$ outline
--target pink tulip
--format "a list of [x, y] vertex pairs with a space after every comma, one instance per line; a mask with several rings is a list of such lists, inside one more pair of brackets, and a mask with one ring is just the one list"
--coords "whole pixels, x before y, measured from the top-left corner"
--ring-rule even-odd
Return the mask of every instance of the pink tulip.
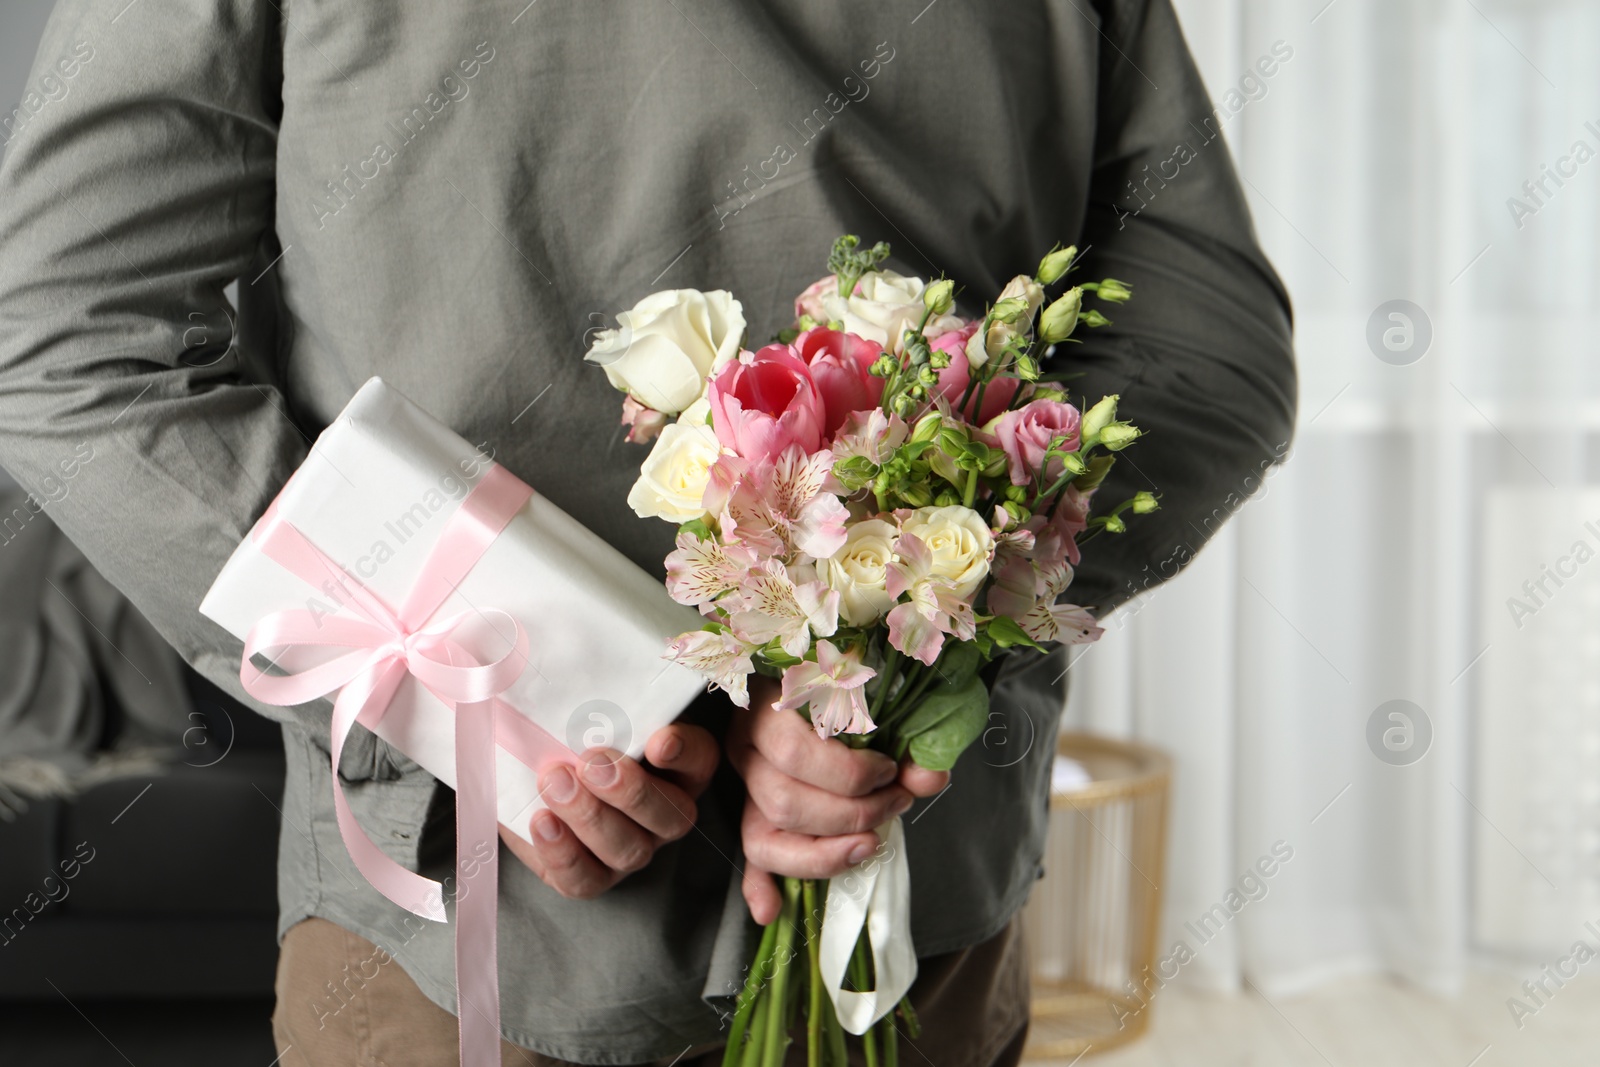
[[1078, 410], [1070, 404], [1053, 400], [1035, 400], [1018, 409], [1006, 412], [999, 420], [993, 432], [1007, 457], [1011, 483], [1025, 486], [1036, 476], [1042, 475], [1048, 483], [1059, 479], [1064, 470], [1061, 459], [1055, 456], [1046, 463], [1045, 454], [1055, 439], [1065, 438], [1060, 449], [1070, 451], [1078, 447], [1080, 419]]
[[851, 413], [877, 409], [882, 394], [883, 380], [872, 375], [869, 370], [883, 352], [881, 346], [853, 334], [817, 327], [802, 334], [791, 345], [794, 353], [806, 363], [825, 408], [824, 436], [830, 440]]
[[[981, 325], [981, 321], [966, 324], [960, 329], [944, 333], [929, 343], [931, 349], [948, 353], [951, 365], [938, 372], [938, 388], [953, 406], [959, 404], [970, 382], [970, 365], [965, 353], [966, 343]], [[1005, 410], [1022, 383], [1013, 376], [993, 379], [984, 391], [982, 411], [975, 411], [978, 396], [975, 390], [962, 415], [968, 422], [981, 426]]]
[[786, 346], [774, 343], [728, 364], [710, 383], [707, 398], [711, 408], [713, 429], [720, 443], [747, 460], [774, 459], [791, 445], [797, 445], [808, 454], [820, 448], [826, 411], [806, 364]]

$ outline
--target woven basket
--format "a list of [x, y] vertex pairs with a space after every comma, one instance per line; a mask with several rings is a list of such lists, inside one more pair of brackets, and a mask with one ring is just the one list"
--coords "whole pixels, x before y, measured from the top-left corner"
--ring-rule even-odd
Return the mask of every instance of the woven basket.
[[1164, 874], [1170, 760], [1161, 752], [1145, 745], [1082, 734], [1063, 734], [1057, 751], [1085, 768], [1093, 781], [1066, 792], [1051, 791], [1052, 816], [1044, 860], [1045, 873], [1024, 911], [1033, 978], [1032, 1027], [1026, 1058], [1071, 1059], [1122, 1045], [1143, 1034], [1150, 1020], [1149, 970], [1155, 966]]

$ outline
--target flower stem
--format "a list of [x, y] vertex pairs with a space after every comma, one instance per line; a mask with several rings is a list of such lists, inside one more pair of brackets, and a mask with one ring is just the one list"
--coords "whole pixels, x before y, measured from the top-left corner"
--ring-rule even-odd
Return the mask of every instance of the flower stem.
[[975, 500], [978, 485], [979, 473], [977, 469], [969, 470], [963, 496], [963, 505], [971, 509]]
[[[852, 984], [857, 992], [863, 992], [872, 987], [873, 981], [869, 973], [870, 948], [865, 928], [863, 928], [853, 951], [849, 966], [849, 973]], [[876, 1037], [876, 1026], [868, 1028], [862, 1036], [866, 1067], [879, 1067], [878, 1047]]]
[[781, 1067], [788, 1040], [788, 1028], [787, 1024], [789, 965], [792, 959], [796, 912], [800, 886], [799, 879], [785, 878], [783, 882], [783, 902], [777, 922], [779, 928], [774, 953], [774, 971], [770, 988], [762, 1060], [763, 1067]]
[[777, 924], [770, 924], [764, 929], [761, 941], [744, 986], [737, 999], [735, 1012], [723, 1061], [723, 1067], [737, 1067], [741, 1056], [740, 1045], [749, 1027], [751, 1016], [759, 1000], [765, 973], [770, 962], [777, 935]]
[[869, 710], [869, 716], [875, 723], [894, 684], [901, 653], [890, 644], [886, 650], [880, 678], [880, 683]]
[[822, 1067], [823, 1050], [823, 1012], [831, 1009], [831, 1005], [827, 1003], [820, 968], [820, 941], [819, 937], [820, 919], [816, 880], [804, 880], [802, 884], [803, 905], [805, 910], [805, 932], [807, 941], [809, 980], [809, 998], [807, 1010], [807, 1067]]

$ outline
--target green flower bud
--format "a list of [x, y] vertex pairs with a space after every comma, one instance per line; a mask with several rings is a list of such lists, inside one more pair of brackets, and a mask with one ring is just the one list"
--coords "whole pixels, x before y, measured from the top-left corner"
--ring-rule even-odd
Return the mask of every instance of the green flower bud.
[[932, 441], [939, 432], [943, 424], [942, 416], [935, 410], [926, 414], [915, 423], [910, 440], [915, 442]]
[[887, 378], [893, 374], [897, 366], [895, 359], [891, 355], [884, 354], [877, 358], [870, 367], [870, 372], [874, 377]]
[[1028, 396], [1030, 401], [1040, 400], [1056, 402], [1066, 402], [1067, 394], [1061, 390], [1056, 388], [1040, 387]]
[[1132, 297], [1131, 288], [1125, 283], [1113, 278], [1108, 278], [1099, 283], [1098, 294], [1100, 299], [1114, 303], [1125, 303]]
[[1035, 279], [1042, 285], [1051, 285], [1067, 273], [1078, 253], [1076, 246], [1069, 246], [1064, 249], [1060, 248], [1054, 249], [1041, 260]]
[[911, 396], [903, 394], [893, 398], [890, 405], [893, 412], [903, 418], [909, 418], [918, 404]]
[[931, 351], [925, 338], [921, 335], [908, 330], [905, 334], [902, 350], [907, 356], [911, 365], [916, 366], [926, 365], [931, 355]]
[[992, 322], [1001, 322], [1013, 324], [1022, 319], [1029, 313], [1030, 308], [1028, 300], [1022, 297], [1013, 297], [997, 302], [992, 308], [989, 317]]
[[1100, 435], [1100, 442], [1104, 447], [1113, 452], [1122, 450], [1136, 441], [1143, 434], [1139, 429], [1131, 424], [1122, 422], [1114, 422], [1103, 429]]
[[1064, 340], [1070, 336], [1076, 327], [1081, 309], [1083, 289], [1075, 287], [1070, 289], [1045, 309], [1040, 322], [1040, 336], [1046, 343], [1056, 343]]
[[1023, 505], [1007, 499], [1001, 506], [1012, 521], [1006, 524], [1005, 529], [1010, 529], [1017, 525], [1025, 523], [1032, 517], [1032, 513]]
[[1102, 518], [1102, 524], [1107, 533], [1119, 534], [1126, 531], [1126, 525], [1120, 517], [1115, 515], [1107, 515]]
[[966, 450], [968, 439], [964, 431], [958, 427], [945, 424], [938, 432], [936, 438], [940, 451], [949, 456], [959, 456]]
[[1112, 394], [1104, 397], [1083, 415], [1080, 428], [1081, 438], [1085, 447], [1097, 442], [1103, 429], [1115, 419], [1117, 404], [1120, 398], [1118, 394]]
[[1110, 455], [1096, 455], [1088, 461], [1088, 472], [1074, 479], [1072, 484], [1080, 490], [1086, 492], [1097, 488], [1103, 481], [1116, 461], [1115, 457]]
[[1024, 381], [1030, 382], [1038, 379], [1040, 372], [1038, 364], [1031, 354], [1020, 351], [1015, 354], [1014, 365], [1017, 377]]
[[942, 370], [948, 368], [951, 363], [951, 357], [948, 351], [941, 349], [933, 349], [930, 352], [928, 365], [932, 367], [936, 370]]
[[924, 306], [932, 315], [937, 316], [948, 314], [953, 307], [953, 296], [954, 282], [948, 279], [941, 279], [931, 283], [925, 288], [923, 296]]
[[1097, 328], [1111, 324], [1111, 320], [1107, 319], [1102, 313], [1095, 309], [1091, 309], [1083, 312], [1080, 320], [1087, 326], [1093, 328]]
[[1005, 473], [1008, 467], [1008, 461], [1004, 452], [999, 449], [993, 449], [989, 462], [982, 469], [983, 474], [988, 477], [997, 477]]
[[1132, 498], [1131, 509], [1135, 514], [1147, 514], [1158, 510], [1159, 506], [1157, 499], [1153, 494], [1147, 491], [1140, 491]]
[[947, 489], [941, 491], [934, 497], [934, 505], [941, 507], [953, 506], [961, 504], [962, 500], [962, 496], [951, 490]]
[[1027, 486], [1007, 485], [1003, 491], [1002, 495], [1005, 500], [1019, 503], [1025, 501], [1029, 494]]
[[899, 487], [899, 495], [905, 502], [913, 507], [925, 507], [931, 505], [933, 501], [933, 493], [927, 485], [919, 483], [909, 483]]
[[917, 381], [922, 385], [926, 387], [931, 387], [937, 383], [938, 379], [937, 372], [930, 366], [926, 364], [918, 368]]
[[[911, 386], [907, 391], [908, 395], [918, 401], [926, 400], [927, 396], [927, 387], [919, 382]], [[901, 417], [909, 417], [910, 411], [909, 408]]]
[[1075, 476], [1087, 473], [1089, 468], [1079, 453], [1075, 452], [1069, 452], [1062, 456], [1061, 459], [1064, 469]]

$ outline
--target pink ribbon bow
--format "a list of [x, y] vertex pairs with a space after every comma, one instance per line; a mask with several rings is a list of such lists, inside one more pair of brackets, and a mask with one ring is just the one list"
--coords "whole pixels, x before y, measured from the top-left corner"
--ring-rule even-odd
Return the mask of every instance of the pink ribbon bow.
[[[352, 608], [356, 616], [320, 614], [298, 609], [280, 611], [259, 620], [246, 637], [240, 676], [247, 693], [271, 705], [299, 705], [339, 690], [333, 709], [331, 753], [335, 808], [341, 835], [357, 870], [386, 898], [422, 918], [445, 922], [443, 887], [388, 858], [360, 827], [344, 795], [338, 772], [343, 743], [356, 723], [376, 727], [402, 681], [409, 675], [454, 711], [457, 808], [456, 962], [462, 1067], [497, 1067], [500, 1061], [497, 929], [498, 834], [495, 742], [536, 771], [555, 761], [573, 763], [571, 751], [497, 696], [514, 683], [527, 665], [528, 637], [519, 622], [505, 612], [488, 607], [480, 614], [509, 622], [512, 648], [499, 658], [483, 664], [451, 636], [460, 624], [478, 611], [467, 610], [439, 619], [432, 618], [534, 491], [499, 465], [493, 465], [452, 515], [400, 609], [395, 611], [323, 553], [278, 513], [276, 500], [251, 533], [262, 553], [315, 588], [338, 589], [342, 607]], [[326, 663], [286, 675], [266, 675], [250, 663], [256, 653], [299, 646], [351, 649]], [[468, 878], [483, 878], [488, 892], [467, 893]], [[489, 843], [487, 863], [471, 855], [480, 841]]]

